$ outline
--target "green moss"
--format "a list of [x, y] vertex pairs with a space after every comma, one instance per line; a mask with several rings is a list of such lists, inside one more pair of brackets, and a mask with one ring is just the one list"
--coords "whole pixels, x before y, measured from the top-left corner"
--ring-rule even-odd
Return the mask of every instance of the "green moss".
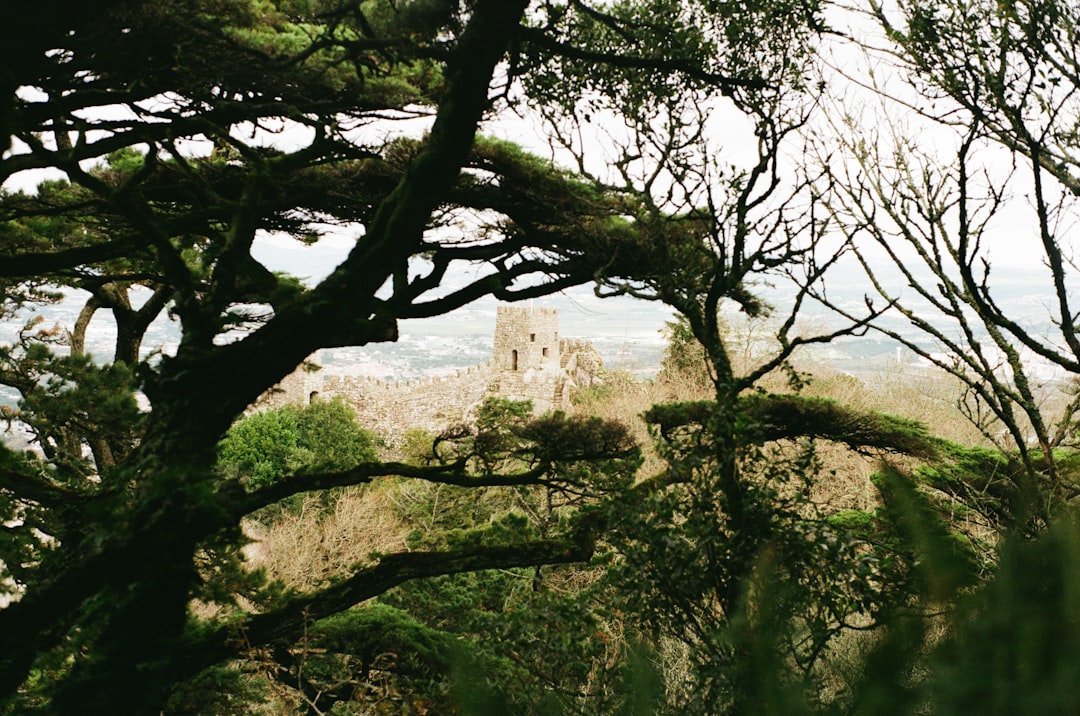
[[412, 663], [414, 667], [443, 668], [452, 648], [453, 637], [445, 633], [425, 626], [402, 610], [383, 604], [376, 603], [354, 608], [319, 621], [312, 628], [310, 637], [315, 646], [336, 652], [349, 654], [370, 660], [379, 653], [393, 652]]
[[826, 520], [832, 527], [839, 529], [857, 531], [869, 530], [873, 527], [875, 520], [875, 513], [862, 510], [849, 509], [841, 511], [827, 517]]
[[[746, 444], [762, 444], [769, 441], [808, 437], [830, 440], [846, 444], [853, 449], [879, 449], [925, 458], [938, 457], [942, 443], [921, 422], [877, 412], [852, 410], [828, 399], [787, 394], [752, 394], [740, 398], [737, 406], [739, 414], [737, 422], [742, 428], [741, 440]], [[718, 409], [713, 401], [693, 401], [654, 406], [644, 414], [647, 421], [660, 427], [662, 432], [682, 427], [706, 426]]]

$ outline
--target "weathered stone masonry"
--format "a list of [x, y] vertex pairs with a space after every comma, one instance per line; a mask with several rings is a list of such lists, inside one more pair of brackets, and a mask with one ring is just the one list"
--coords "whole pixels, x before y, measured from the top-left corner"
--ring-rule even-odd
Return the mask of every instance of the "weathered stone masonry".
[[571, 392], [577, 387], [593, 384], [604, 364], [590, 341], [559, 339], [557, 310], [549, 308], [525, 308], [500, 306], [497, 312], [492, 359], [487, 363], [460, 370], [452, 376], [393, 382], [337, 373], [325, 368], [314, 372], [298, 370], [256, 402], [256, 410], [292, 403], [305, 404], [314, 398], [343, 397], [356, 410], [361, 423], [393, 444], [409, 429], [416, 428], [437, 432], [449, 425], [468, 420], [471, 412], [489, 395], [521, 400], [532, 399], [537, 413], [568, 408]]

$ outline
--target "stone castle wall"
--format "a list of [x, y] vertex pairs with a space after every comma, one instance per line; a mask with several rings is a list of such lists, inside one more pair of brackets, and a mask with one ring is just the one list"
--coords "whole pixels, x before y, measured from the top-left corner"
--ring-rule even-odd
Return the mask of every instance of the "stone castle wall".
[[357, 411], [358, 417], [365, 427], [379, 435], [389, 439], [410, 428], [419, 428], [436, 433], [448, 426], [466, 421], [471, 411], [482, 403], [485, 396], [489, 394], [497, 372], [487, 363], [460, 371], [455, 375], [389, 383], [365, 378], [329, 374], [323, 384], [323, 390], [327, 396], [341, 396]]
[[408, 429], [419, 428], [437, 433], [450, 425], [469, 421], [471, 412], [488, 396], [533, 401], [536, 413], [569, 408], [572, 390], [593, 384], [603, 366], [602, 360], [589, 341], [559, 339], [557, 310], [498, 307], [492, 360], [487, 363], [460, 370], [455, 375], [393, 382], [336, 373], [326, 369], [312, 371], [298, 370], [258, 400], [254, 409], [278, 407], [287, 404], [307, 404], [310, 400], [342, 397], [354, 408], [361, 423], [394, 446]]

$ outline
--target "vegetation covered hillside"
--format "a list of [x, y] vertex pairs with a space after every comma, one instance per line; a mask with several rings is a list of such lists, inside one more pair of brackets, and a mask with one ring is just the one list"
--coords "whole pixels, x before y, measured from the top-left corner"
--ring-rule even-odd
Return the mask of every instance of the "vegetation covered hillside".
[[[1067, 2], [903, 2], [864, 9], [808, 1], [532, 0], [108, 0], [92, 5], [47, 1], [0, 10], [13, 35], [0, 52], [0, 319], [35, 305], [44, 316], [63, 291], [86, 297], [71, 325], [32, 321], [0, 349], [0, 384], [19, 394], [16, 418], [33, 432], [35, 451], [0, 450], [0, 583], [12, 600], [0, 610], [0, 712], [13, 714], [306, 713], [1070, 713], [1078, 711], [1076, 377], [1080, 371], [1074, 268], [1080, 16]], [[528, 404], [489, 400], [470, 422], [437, 435], [412, 434], [408, 455], [390, 459], [344, 404], [331, 401], [244, 416], [251, 403], [319, 349], [396, 341], [401, 321], [441, 315], [487, 296], [512, 303], [585, 283], [602, 295], [663, 302], [679, 314], [662, 376], [653, 384], [581, 398], [582, 411], [534, 416]], [[800, 370], [799, 349], [877, 332], [905, 344], [946, 376], [948, 394], [977, 439], [867, 404], [858, 385]], [[314, 286], [255, 259], [266, 236], [307, 247], [332, 234], [353, 242], [346, 259]], [[994, 267], [1011, 257], [1035, 258], [1053, 297], [1028, 316], [1003, 310]], [[765, 351], [744, 350], [728, 320], [737, 313], [771, 326]], [[174, 350], [145, 344], [153, 320], [175, 321], [181, 336]], [[838, 301], [829, 284], [856, 271], [867, 286], [862, 302]], [[774, 307], [761, 297], [777, 281], [794, 286], [792, 301]], [[597, 416], [634, 390], [646, 399], [617, 418]], [[548, 149], [506, 141], [507, 126], [542, 135]], [[870, 460], [872, 489], [852, 478], [851, 460]], [[112, 336], [109, 354], [88, 354], [88, 334]], [[832, 312], [825, 329], [803, 320], [811, 304]], [[857, 501], [832, 486], [862, 484]]]

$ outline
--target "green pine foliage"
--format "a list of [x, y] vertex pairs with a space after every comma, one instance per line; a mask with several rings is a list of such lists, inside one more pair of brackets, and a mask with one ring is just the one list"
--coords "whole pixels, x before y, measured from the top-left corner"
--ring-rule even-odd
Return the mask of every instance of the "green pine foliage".
[[[83, 297], [70, 326], [30, 320], [0, 350], [0, 384], [19, 395], [0, 418], [29, 428], [34, 453], [0, 452], [0, 618], [0, 713], [669, 714], [1038, 714], [1080, 712], [1080, 535], [1077, 528], [1076, 391], [1068, 387], [1052, 411], [1028, 353], [1074, 377], [1080, 356], [1069, 254], [1077, 179], [1078, 11], [1059, 0], [872, 3], [850, 31], [825, 25], [854, 10], [805, 0], [554, 2], [515, 0], [104, 0], [92, 3], [6, 3], [0, 21], [17, 32], [0, 50], [0, 180], [49, 175], [34, 191], [0, 190], [0, 319], [54, 309], [63, 291]], [[446, 313], [486, 297], [522, 301], [593, 281], [601, 293], [663, 302], [677, 312], [652, 406], [640, 407], [652, 444], [643, 447], [621, 422], [563, 412], [534, 417], [531, 404], [495, 399], [481, 405], [473, 422], [437, 435], [409, 434], [404, 462], [388, 461], [342, 401], [243, 414], [316, 350], [397, 340], [402, 322]], [[949, 443], [916, 421], [807, 395], [795, 350], [876, 329], [958, 380], [961, 406], [985, 444]], [[891, 113], [890, 75], [906, 80], [903, 103], [947, 127], [957, 146], [931, 151], [897, 125], [865, 133], [829, 84], [849, 81], [817, 48], [861, 34], [871, 19], [889, 71], [863, 78]], [[1055, 305], [1041, 325], [1008, 313], [984, 250], [1014, 194], [1024, 197]], [[268, 269], [257, 248], [268, 235], [306, 248], [328, 234], [352, 237], [350, 254], [318, 282]], [[260, 538], [287, 523], [309, 531], [308, 582], [277, 580]], [[839, 454], [878, 463], [863, 499], [839, 506], [820, 496], [841, 470]], [[515, 111], [543, 124], [554, 148], [538, 155], [483, 134]], [[827, 282], [844, 257], [859, 259], [880, 302], [841, 302]], [[728, 322], [736, 309], [767, 328], [768, 346], [737, 343]], [[878, 242], [903, 276], [904, 295], [893, 295], [863, 245]], [[177, 345], [148, 354], [142, 345], [156, 319], [177, 323]], [[322, 532], [338, 518], [390, 535], [343, 550], [361, 531]], [[843, 325], [818, 331], [803, 322], [810, 303], [831, 307]], [[798, 292], [782, 316], [764, 288], [791, 278]], [[591, 393], [594, 406], [633, 387], [615, 380]], [[110, 351], [89, 355], [102, 320], [109, 322]], [[592, 153], [591, 124], [604, 125], [602, 165]], [[935, 348], [895, 328], [894, 318], [931, 337]]]

